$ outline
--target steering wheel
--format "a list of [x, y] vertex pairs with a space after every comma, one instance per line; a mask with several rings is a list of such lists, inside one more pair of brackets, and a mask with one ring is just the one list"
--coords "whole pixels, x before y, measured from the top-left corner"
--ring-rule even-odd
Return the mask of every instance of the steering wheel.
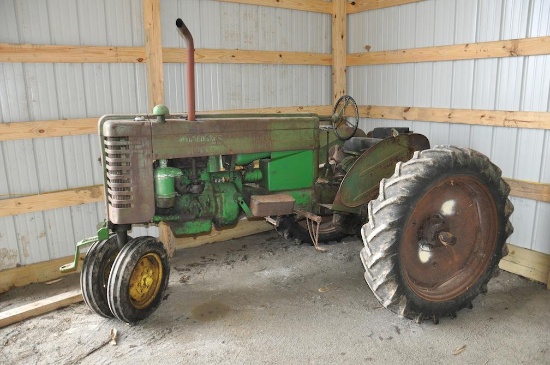
[[332, 128], [339, 139], [343, 141], [350, 139], [355, 133], [358, 127], [359, 117], [358, 107], [354, 99], [348, 95], [344, 95], [339, 98], [334, 107], [331, 119]]

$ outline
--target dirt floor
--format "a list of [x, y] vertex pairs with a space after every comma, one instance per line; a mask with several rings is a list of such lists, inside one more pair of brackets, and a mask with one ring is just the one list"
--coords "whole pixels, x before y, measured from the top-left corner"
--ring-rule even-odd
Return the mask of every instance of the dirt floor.
[[[148, 362], [163, 364], [210, 364], [217, 363], [240, 364], [413, 364], [426, 363], [495, 364], [550, 364], [550, 292], [544, 286], [505, 272], [490, 282], [488, 294], [479, 296], [474, 302], [474, 309], [459, 311], [457, 319], [443, 318], [438, 326], [428, 321], [422, 324], [399, 318], [379, 305], [363, 279], [363, 269], [358, 256], [362, 243], [354, 237], [330, 246], [327, 253], [318, 253], [310, 245], [301, 245], [281, 239], [274, 231], [257, 235], [180, 251], [173, 260], [169, 287], [164, 302], [151, 317], [135, 326], [129, 326], [115, 319], [105, 319], [94, 314], [82, 303], [0, 329], [0, 364], [131, 364]], [[78, 277], [70, 277], [51, 285], [38, 284], [14, 290], [0, 296], [0, 311], [79, 287]], [[107, 344], [112, 328], [117, 330], [119, 337], [116, 345]]]

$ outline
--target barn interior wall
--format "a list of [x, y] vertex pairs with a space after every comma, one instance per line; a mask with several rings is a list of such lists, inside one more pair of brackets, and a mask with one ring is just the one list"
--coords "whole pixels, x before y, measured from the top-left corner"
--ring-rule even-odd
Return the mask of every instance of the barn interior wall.
[[[28, 63], [0, 62], [0, 123], [95, 117], [110, 113], [146, 113], [148, 109], [146, 67], [140, 63]], [[176, 17], [182, 17], [194, 35], [196, 48], [239, 49], [330, 53], [331, 15], [265, 7], [222, 3], [210, 0], [161, 1], [162, 47], [185, 47], [174, 25]], [[76, 1], [66, 0], [2, 0], [0, 4], [0, 43], [47, 45], [144, 47], [143, 15], [142, 0], [107, 1], [99, 0]], [[197, 110], [208, 110], [300, 105], [327, 105], [331, 103], [331, 70], [328, 66], [232, 64], [196, 64]], [[100, 153], [96, 135], [85, 135], [8, 141], [0, 143], [0, 199], [5, 199], [98, 184], [102, 184], [102, 172], [97, 160]], [[103, 202], [10, 216], [0, 217], [0, 270], [72, 255], [76, 240], [95, 235], [96, 223], [104, 219]], [[165, 63], [164, 67], [165, 103], [173, 112], [185, 112], [184, 64]], [[131, 234], [158, 236], [158, 230], [154, 227], [136, 227]]]
[[[550, 108], [550, 55], [451, 61], [393, 64], [349, 67], [347, 75], [348, 93], [356, 98], [359, 105], [370, 105], [549, 112]], [[537, 37], [550, 35], [550, 0], [428, 0], [422, 2], [350, 15], [348, 19], [348, 53], [383, 51]], [[529, 129], [376, 119], [361, 119], [361, 126], [366, 129], [381, 126], [405, 126], [428, 136], [432, 145], [454, 145], [473, 148], [489, 156], [502, 170], [505, 177], [544, 183], [550, 182], [550, 130]], [[511, 219], [515, 230], [509, 241], [515, 245], [550, 254], [550, 204], [524, 198], [510, 197], [516, 209]]]

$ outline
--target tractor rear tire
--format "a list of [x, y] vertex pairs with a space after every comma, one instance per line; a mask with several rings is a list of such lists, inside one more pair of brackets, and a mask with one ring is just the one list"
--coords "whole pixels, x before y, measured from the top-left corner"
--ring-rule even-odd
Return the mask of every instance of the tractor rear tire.
[[505, 244], [513, 229], [509, 219], [514, 207], [508, 199], [510, 188], [501, 177], [501, 170], [482, 154], [473, 150], [446, 146], [439, 146], [432, 149], [416, 152], [410, 161], [397, 163], [393, 176], [380, 182], [379, 197], [368, 204], [368, 222], [362, 227], [362, 235], [365, 247], [361, 251], [361, 257], [365, 270], [365, 279], [376, 297], [384, 307], [403, 317], [414, 319], [419, 323], [426, 318], [438, 323], [440, 317], [450, 316], [454, 318], [460, 309], [471, 306], [472, 301], [479, 293], [486, 292], [488, 282], [492, 277], [501, 258], [508, 253]]
[[167, 254], [161, 242], [153, 237], [146, 236], [133, 239], [127, 242], [118, 255], [113, 265], [107, 287], [107, 296], [109, 307], [114, 316], [127, 323], [135, 323], [146, 318], [154, 312], [160, 304], [169, 281], [170, 267]]

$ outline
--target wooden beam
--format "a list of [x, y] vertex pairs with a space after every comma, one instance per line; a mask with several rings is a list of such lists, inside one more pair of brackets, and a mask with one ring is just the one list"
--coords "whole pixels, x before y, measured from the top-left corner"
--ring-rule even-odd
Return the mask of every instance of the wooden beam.
[[232, 227], [228, 227], [220, 230], [213, 228], [209, 234], [201, 235], [194, 237], [182, 237], [176, 238], [176, 246], [178, 249], [183, 248], [190, 248], [212, 243], [219, 242], [242, 237], [267, 231], [275, 229], [264, 220], [257, 220], [251, 221], [244, 219], [238, 222], [236, 226]]
[[535, 129], [550, 129], [550, 112], [533, 112], [511, 111], [485, 110], [459, 109], [433, 108], [393, 106], [380, 106], [368, 105], [359, 107], [360, 116], [369, 118], [435, 122], [490, 126]]
[[[238, 64], [276, 64], [299, 65], [318, 65], [331, 66], [333, 58], [331, 54], [302, 52], [257, 51], [249, 50], [206, 49], [195, 49], [195, 63], [215, 63]], [[180, 48], [163, 48], [163, 59], [165, 63], [180, 63], [185, 62], [186, 58], [187, 50]]]
[[[144, 47], [100, 47], [84, 46], [22, 45], [0, 44], [0, 62], [45, 63], [140, 63], [149, 61]], [[195, 49], [195, 62], [200, 63], [256, 64], [318, 65], [331, 66], [333, 58], [332, 54], [304, 52], [265, 51], [218, 49]], [[185, 63], [187, 50], [183, 48], [162, 48], [162, 63]]]
[[509, 57], [539, 55], [550, 54], [550, 36], [539, 37], [497, 41], [443, 46], [372, 52], [349, 54], [347, 56], [347, 66], [375, 65], [384, 64], [412, 63], [442, 61], [479, 59]]
[[149, 110], [152, 110], [155, 105], [164, 103], [163, 57], [161, 34], [160, 0], [143, 0], [143, 19], [145, 38], [145, 45], [147, 76], [147, 87], [149, 106]]
[[14, 44], [0, 43], [0, 62], [44, 63], [140, 63], [146, 61], [145, 47], [111, 47], [89, 46], [67, 46], [45, 45], [23, 44]]
[[[63, 274], [59, 271], [59, 267], [73, 260], [73, 256], [18, 267], [0, 271], [0, 293], [6, 292], [13, 288], [25, 286], [34, 283], [40, 283], [49, 281], [72, 274]], [[272, 230], [274, 227], [262, 220], [249, 221], [247, 220], [240, 220], [236, 226], [220, 230], [213, 229], [209, 234], [199, 235], [195, 237], [179, 237], [175, 238], [173, 243], [178, 249], [194, 247], [210, 243], [218, 242]], [[78, 267], [78, 273], [81, 269], [84, 255], [81, 255]]]
[[[3, 293], [17, 287], [22, 287], [34, 283], [42, 283], [57, 279], [68, 275], [72, 275], [74, 273], [63, 274], [59, 271], [59, 267], [74, 260], [74, 256], [69, 256], [38, 263], [7, 269], [0, 271], [0, 293]], [[80, 271], [84, 256], [81, 255], [78, 267], [78, 272]]]
[[333, 102], [335, 102], [342, 96], [346, 94], [346, 65], [347, 43], [347, 25], [346, 0], [333, 0], [332, 29], [332, 53], [333, 59], [332, 70], [333, 92]]
[[91, 186], [41, 194], [9, 199], [0, 200], [0, 217], [9, 216], [54, 209], [103, 201], [104, 197], [103, 186], [101, 185]]
[[324, 13], [330, 14], [332, 11], [332, 3], [319, 0], [309, 0], [305, 1], [301, 0], [216, 0], [222, 2], [242, 4], [264, 6], [280, 8], [313, 12]]
[[83, 299], [80, 289], [76, 289], [71, 291], [48, 298], [15, 308], [0, 313], [0, 328], [22, 321], [26, 319], [50, 312], [82, 301]]
[[548, 277], [550, 270], [550, 255], [520, 247], [512, 244], [508, 244], [509, 254], [500, 261], [499, 267], [502, 269], [521, 276], [544, 283], [548, 284]]
[[367, 11], [384, 8], [424, 1], [425, 0], [354, 0], [346, 4], [346, 12], [349, 14], [357, 13]]
[[514, 196], [524, 198], [546, 202], [550, 202], [550, 184], [533, 182], [513, 179], [505, 178], [505, 181], [511, 186], [511, 190], [510, 194]]
[[79, 135], [92, 134], [97, 133], [97, 124], [98, 118], [82, 118], [78, 119], [69, 119], [45, 121], [29, 122], [0, 123], [0, 141], [17, 140], [23, 139], [55, 137]]

